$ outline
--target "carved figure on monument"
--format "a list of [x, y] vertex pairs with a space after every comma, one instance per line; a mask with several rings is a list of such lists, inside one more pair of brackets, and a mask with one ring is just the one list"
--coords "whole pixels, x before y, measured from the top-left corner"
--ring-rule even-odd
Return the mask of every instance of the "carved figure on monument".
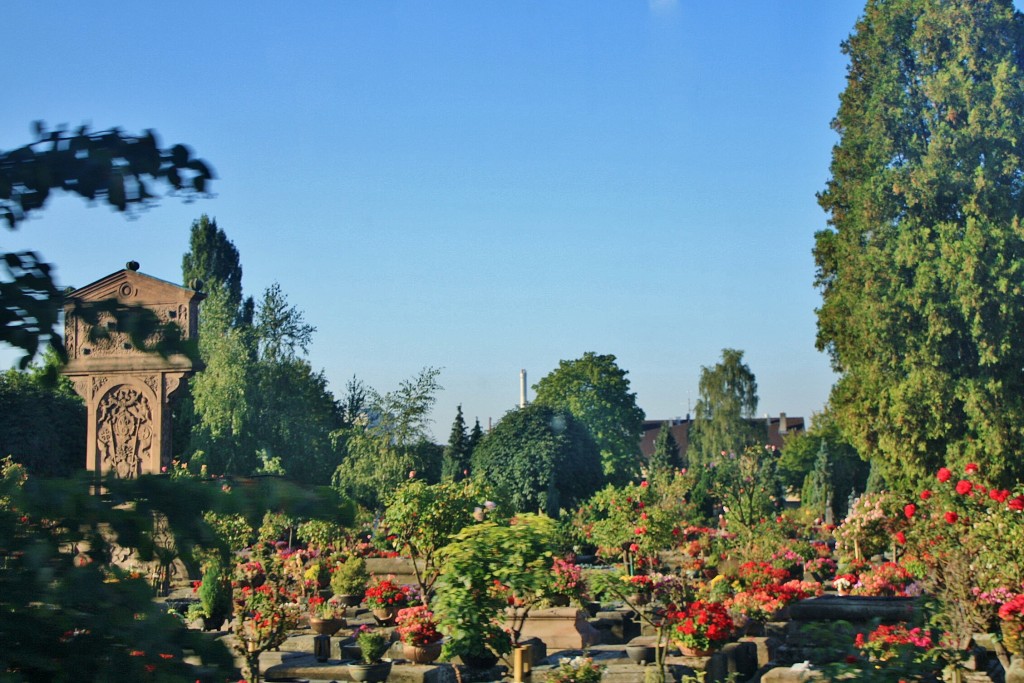
[[111, 470], [120, 478], [136, 478], [143, 470], [143, 466], [149, 461], [153, 444], [152, 412], [145, 396], [134, 388], [122, 385], [107, 393], [100, 402], [97, 409], [97, 444], [104, 470]]

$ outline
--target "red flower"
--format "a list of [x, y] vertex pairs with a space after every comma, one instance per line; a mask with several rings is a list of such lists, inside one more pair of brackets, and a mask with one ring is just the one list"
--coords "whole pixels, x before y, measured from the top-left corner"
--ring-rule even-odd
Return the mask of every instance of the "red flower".
[[944, 483], [950, 480], [952, 476], [952, 472], [946, 467], [941, 467], [938, 471], [937, 478], [939, 481]]
[[965, 473], [969, 474], [978, 472], [979, 468], [976, 463], [968, 463], [965, 468]]
[[1005, 490], [990, 489], [988, 493], [989, 497], [995, 502], [1002, 503], [1006, 501], [1010, 494], [1009, 490]]
[[647, 483], [649, 482], [645, 480], [640, 483], [640, 487], [643, 488], [647, 488], [649, 484]]
[[898, 543], [902, 545], [905, 545], [907, 541], [905, 534], [902, 530], [896, 533], [895, 538]]
[[911, 503], [904, 506], [904, 514], [908, 519], [912, 518], [916, 511], [916, 506]]
[[950, 524], [956, 523], [958, 519], [957, 513], [953, 511], [947, 511], [944, 516], [945, 521]]
[[955, 488], [956, 492], [960, 495], [969, 495], [973, 487], [970, 481], [964, 480], [960, 480], [957, 484]]
[[1018, 511], [1024, 511], [1024, 496], [1018, 496], [1013, 499], [1009, 501], [1008, 506], [1011, 510]]
[[921, 500], [928, 500], [931, 496], [932, 498], [932, 493], [930, 490], [926, 489], [920, 493], [920, 496]]

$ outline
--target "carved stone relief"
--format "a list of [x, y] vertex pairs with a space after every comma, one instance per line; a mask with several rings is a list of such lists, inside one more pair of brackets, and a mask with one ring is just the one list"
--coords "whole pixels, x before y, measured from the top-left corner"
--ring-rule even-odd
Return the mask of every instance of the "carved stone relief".
[[110, 390], [100, 401], [97, 407], [97, 449], [103, 470], [114, 472], [118, 478], [134, 478], [140, 474], [148, 461], [154, 444], [153, 415], [148, 399], [138, 390], [128, 385], [119, 385]]

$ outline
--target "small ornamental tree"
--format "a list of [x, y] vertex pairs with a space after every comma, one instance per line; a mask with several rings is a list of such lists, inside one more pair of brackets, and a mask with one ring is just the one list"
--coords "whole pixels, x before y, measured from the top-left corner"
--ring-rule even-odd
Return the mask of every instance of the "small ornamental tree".
[[939, 606], [935, 620], [963, 649], [975, 631], [983, 631], [993, 620], [1001, 601], [999, 594], [1018, 590], [1024, 580], [1024, 528], [1020, 522], [1024, 510], [1024, 495], [1019, 487], [1014, 491], [993, 486], [983, 475], [976, 464], [970, 463], [956, 474], [944, 467], [938, 469], [934, 478], [912, 499], [906, 499], [893, 524], [900, 524], [900, 530], [893, 534], [895, 544], [904, 551], [903, 563], [914, 569], [923, 590], [938, 600]]
[[441, 552], [442, 566], [434, 607], [441, 630], [449, 637], [444, 646], [447, 655], [485, 656], [489, 650], [500, 656], [507, 655], [517, 640], [530, 605], [543, 598], [550, 579], [556, 535], [554, 521], [544, 516], [523, 513], [506, 524], [489, 521], [464, 528]]
[[726, 519], [748, 527], [765, 518], [773, 516], [781, 506], [781, 484], [776, 473], [777, 458], [761, 446], [749, 446], [740, 453], [724, 452], [712, 459], [714, 475], [713, 494], [727, 510]]
[[383, 519], [383, 525], [389, 541], [396, 550], [412, 558], [417, 581], [424, 599], [429, 595], [440, 573], [438, 551], [450, 542], [452, 537], [464, 527], [474, 522], [474, 510], [482, 504], [483, 495], [480, 487], [470, 481], [460, 482], [451, 481], [430, 485], [420, 480], [412, 480], [402, 485], [389, 500]]

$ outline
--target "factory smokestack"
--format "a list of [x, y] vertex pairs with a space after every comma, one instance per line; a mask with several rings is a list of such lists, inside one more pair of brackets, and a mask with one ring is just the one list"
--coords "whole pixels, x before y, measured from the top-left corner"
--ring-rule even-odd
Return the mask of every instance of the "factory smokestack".
[[527, 404], [527, 373], [525, 369], [521, 369], [520, 374], [520, 401], [519, 408], [525, 408]]

